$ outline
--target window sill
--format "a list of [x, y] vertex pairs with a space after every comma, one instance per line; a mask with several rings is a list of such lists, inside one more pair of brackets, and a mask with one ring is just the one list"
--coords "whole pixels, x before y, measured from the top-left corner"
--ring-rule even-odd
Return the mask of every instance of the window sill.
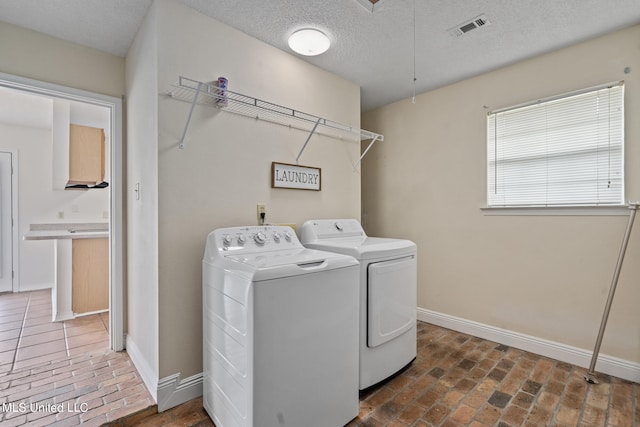
[[615, 206], [579, 206], [557, 207], [488, 207], [486, 206], [481, 208], [483, 215], [490, 216], [624, 216], [628, 215], [629, 207], [625, 205], [619, 205]]

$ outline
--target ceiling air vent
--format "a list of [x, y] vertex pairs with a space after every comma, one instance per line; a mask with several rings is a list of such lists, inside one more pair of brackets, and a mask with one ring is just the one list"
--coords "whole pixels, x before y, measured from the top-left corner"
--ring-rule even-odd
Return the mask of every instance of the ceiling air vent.
[[356, 0], [359, 4], [372, 13], [382, 4], [384, 0]]
[[490, 23], [486, 16], [483, 14], [469, 21], [463, 23], [452, 28], [448, 32], [452, 35], [458, 37], [476, 29], [489, 25]]

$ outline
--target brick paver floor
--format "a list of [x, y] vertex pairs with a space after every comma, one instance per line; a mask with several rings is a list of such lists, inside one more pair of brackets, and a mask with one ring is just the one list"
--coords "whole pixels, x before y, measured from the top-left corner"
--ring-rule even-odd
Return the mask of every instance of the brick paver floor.
[[82, 317], [63, 322], [51, 322], [51, 293], [47, 290], [22, 293], [0, 295], [0, 426], [5, 427], [25, 425], [32, 426], [72, 426], [76, 425], [99, 426], [143, 410], [157, 411], [152, 398], [126, 352], [114, 352], [109, 350], [107, 324], [104, 314]]
[[[598, 373], [599, 385], [589, 385], [582, 379], [586, 369], [471, 336], [418, 321], [418, 356], [410, 367], [392, 379], [360, 394], [360, 414], [347, 427], [425, 427], [429, 426], [452, 427], [518, 426], [535, 427], [552, 426], [609, 427], [640, 427], [640, 388], [637, 384]], [[198, 426], [213, 426], [212, 422], [203, 409], [200, 398], [160, 414], [118, 424], [149, 427]]]

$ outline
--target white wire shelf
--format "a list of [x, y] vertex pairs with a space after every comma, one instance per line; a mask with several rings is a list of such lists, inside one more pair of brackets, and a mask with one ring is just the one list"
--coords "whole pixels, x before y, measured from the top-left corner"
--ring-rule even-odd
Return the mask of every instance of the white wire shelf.
[[323, 135], [335, 138], [352, 140], [358, 142], [366, 140], [372, 140], [354, 167], [358, 165], [364, 156], [375, 142], [384, 140], [383, 135], [349, 126], [297, 110], [228, 90], [223, 90], [212, 84], [205, 83], [180, 76], [177, 84], [173, 85], [166, 95], [175, 99], [191, 103], [191, 107], [179, 146], [182, 150], [185, 146], [185, 139], [195, 105], [202, 105], [221, 109], [224, 111], [301, 130], [309, 133], [306, 141], [296, 159], [297, 162], [313, 134]]

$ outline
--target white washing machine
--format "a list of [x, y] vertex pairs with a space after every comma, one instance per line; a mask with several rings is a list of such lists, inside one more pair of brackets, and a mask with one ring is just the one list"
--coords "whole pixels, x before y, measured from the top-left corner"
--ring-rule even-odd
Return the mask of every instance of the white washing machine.
[[203, 262], [203, 393], [204, 407], [217, 427], [341, 427], [356, 417], [359, 409], [358, 376], [358, 327], [359, 290], [357, 282], [359, 274], [358, 262], [353, 257], [303, 248], [292, 228], [277, 226], [219, 228], [208, 235]]
[[416, 244], [409, 240], [369, 237], [365, 233], [360, 223], [354, 219], [340, 219], [338, 220], [311, 220], [304, 223], [301, 230], [301, 240], [305, 247], [354, 256], [361, 263], [359, 282], [360, 291], [359, 374], [359, 388], [363, 390], [389, 377], [411, 363], [416, 356], [417, 258]]

